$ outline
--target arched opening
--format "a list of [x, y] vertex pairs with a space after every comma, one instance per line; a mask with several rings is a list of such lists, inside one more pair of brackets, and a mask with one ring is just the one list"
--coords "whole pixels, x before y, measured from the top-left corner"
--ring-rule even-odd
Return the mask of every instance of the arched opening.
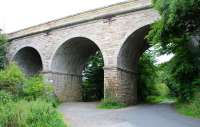
[[25, 47], [21, 49], [20, 49], [16, 54], [13, 59], [13, 61], [15, 61], [17, 65], [21, 68], [24, 73], [28, 75], [33, 75], [37, 74], [41, 72], [43, 67], [42, 66], [42, 61], [40, 55], [37, 50], [31, 47]]
[[148, 49], [149, 46], [145, 38], [145, 37], [149, 30], [149, 25], [147, 25], [137, 30], [129, 36], [122, 46], [118, 55], [118, 61], [117, 59], [118, 65], [118, 67], [133, 72], [137, 73], [138, 71], [138, 61], [140, 57], [146, 49]]
[[82, 91], [83, 77], [83, 71], [85, 68], [87, 64], [89, 58], [94, 55], [98, 52], [100, 52], [100, 50], [96, 44], [92, 41], [89, 39], [82, 37], [77, 37], [71, 39], [67, 41], [58, 48], [52, 60], [51, 69], [51, 73], [52, 77], [51, 78], [53, 81], [54, 85], [56, 85], [56, 93], [58, 97], [61, 101], [82, 101], [83, 89]]
[[139, 71], [138, 64], [140, 57], [146, 49], [148, 49], [149, 46], [145, 38], [145, 37], [149, 30], [149, 25], [147, 25], [137, 30], [130, 35], [126, 40], [122, 46], [119, 52], [117, 59], [117, 65], [120, 70], [120, 73], [118, 73], [118, 79], [121, 85], [124, 86], [124, 96], [125, 94], [127, 96], [123, 98], [128, 98], [126, 102], [124, 103], [130, 104], [134, 104], [138, 103], [138, 88], [137, 84], [138, 84]]
[[148, 33], [150, 29], [150, 25], [146, 25], [133, 32], [126, 40], [122, 46], [118, 55], [118, 68], [120, 68], [123, 72], [119, 74], [120, 79], [124, 79], [126, 80], [121, 80], [121, 85], [129, 84], [127, 89], [126, 92], [130, 97], [130, 103], [132, 102], [136, 104], [136, 103], [145, 101], [154, 94], [156, 96], [161, 91], [156, 91], [157, 87], [163, 88], [163, 92], [165, 89], [167, 92], [168, 88], [165, 84], [157, 84], [154, 82], [156, 77], [158, 80], [157, 72], [159, 68], [158, 67], [155, 63], [157, 61], [154, 61], [155, 55], [152, 51], [150, 47], [150, 45], [147, 41], [146, 36]]

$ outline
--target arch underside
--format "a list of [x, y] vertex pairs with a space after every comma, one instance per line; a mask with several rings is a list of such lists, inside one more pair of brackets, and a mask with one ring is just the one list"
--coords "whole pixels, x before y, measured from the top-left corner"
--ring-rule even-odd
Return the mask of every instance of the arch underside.
[[55, 85], [55, 90], [56, 94], [61, 101], [82, 101], [82, 93], [81, 89], [82, 79], [82, 72], [90, 56], [95, 54], [96, 52], [100, 50], [96, 44], [92, 41], [86, 38], [81, 37], [77, 37], [71, 39], [67, 41], [58, 48], [52, 60], [50, 76], [51, 77], [48, 78], [52, 80], [54, 85]]
[[119, 92], [121, 95], [121, 99], [119, 100], [123, 100], [124, 103], [129, 104], [136, 104], [138, 100], [137, 94], [137, 90], [138, 70], [138, 65], [139, 59], [140, 57], [143, 53], [149, 46], [145, 38], [149, 30], [149, 25], [147, 25], [137, 30], [130, 35], [124, 43], [120, 50], [119, 55], [118, 53], [117, 64], [118, 68], [117, 73], [118, 82], [120, 85]]
[[17, 65], [21, 68], [24, 73], [28, 75], [32, 75], [39, 74], [42, 70], [42, 61], [39, 53], [38, 52], [38, 51], [31, 47], [25, 47], [21, 49], [20, 49], [16, 54], [13, 59], [13, 61], [15, 61]]

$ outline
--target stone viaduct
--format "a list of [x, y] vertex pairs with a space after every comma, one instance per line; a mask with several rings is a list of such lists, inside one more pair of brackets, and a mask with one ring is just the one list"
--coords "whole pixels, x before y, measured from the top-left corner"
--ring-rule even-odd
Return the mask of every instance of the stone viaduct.
[[61, 101], [81, 101], [81, 93], [82, 73], [85, 64], [89, 56], [100, 50], [103, 56], [104, 62], [104, 97], [115, 97], [119, 101], [128, 104], [133, 104], [137, 103], [137, 79], [138, 69], [137, 65], [140, 55], [148, 48], [148, 44], [145, 39], [145, 36], [149, 29], [149, 25], [159, 19], [159, 14], [152, 8], [150, 0], [129, 0], [129, 1], [116, 4], [102, 8], [81, 13], [45, 23], [8, 34], [10, 45], [8, 51], [8, 57], [10, 61], [15, 61], [22, 69], [25, 73], [29, 74], [42, 73], [47, 81], [54, 84], [55, 92], [58, 97]]

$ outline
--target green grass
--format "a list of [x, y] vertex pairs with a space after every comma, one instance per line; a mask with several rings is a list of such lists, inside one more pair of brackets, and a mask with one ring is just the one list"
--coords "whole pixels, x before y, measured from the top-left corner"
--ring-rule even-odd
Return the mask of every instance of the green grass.
[[149, 96], [148, 98], [147, 96], [146, 103], [154, 104], [163, 103], [167, 103], [176, 102], [176, 99], [166, 96]]
[[97, 108], [102, 109], [118, 109], [123, 108], [128, 106], [122, 103], [117, 102], [115, 99], [107, 98], [105, 99], [103, 99], [100, 104], [100, 105], [97, 106]]
[[176, 107], [177, 112], [181, 114], [195, 118], [200, 118], [200, 91], [199, 93], [195, 95], [192, 101], [188, 103], [176, 103], [175, 107]]

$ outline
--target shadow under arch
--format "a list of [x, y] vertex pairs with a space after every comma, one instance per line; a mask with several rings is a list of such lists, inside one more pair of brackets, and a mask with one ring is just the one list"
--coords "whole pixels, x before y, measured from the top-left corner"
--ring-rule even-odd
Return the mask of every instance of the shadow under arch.
[[99, 51], [101, 52], [99, 47], [91, 40], [87, 38], [83, 37], [75, 37], [68, 40], [61, 45], [56, 51], [52, 59], [51, 65], [50, 78], [55, 86], [55, 92], [59, 99], [59, 100], [64, 102], [67, 101], [82, 101], [82, 90], [81, 86], [82, 82], [82, 72], [90, 56], [95, 54], [98, 50]]
[[135, 31], [130, 35], [128, 37], [121, 47], [117, 57], [117, 65], [118, 71], [121, 73], [118, 73], [118, 81], [119, 81], [121, 86], [125, 86], [123, 87], [127, 89], [125, 89], [123, 95], [127, 95], [122, 97], [123, 98], [128, 98], [125, 103], [128, 104], [136, 104], [138, 101], [137, 85], [138, 75], [138, 64], [140, 56], [149, 48], [149, 45], [146, 40], [145, 37], [148, 33], [150, 28], [150, 25], [146, 25], [144, 26], [140, 28]]
[[42, 71], [43, 67], [43, 65], [42, 61], [41, 56], [39, 53], [35, 48], [31, 47], [27, 46], [29, 47], [24, 47], [17, 51], [17, 52], [14, 56], [12, 60], [13, 61], [19, 66], [26, 75], [33, 75], [38, 74]]
[[149, 48], [149, 45], [145, 37], [148, 33], [150, 29], [150, 25], [147, 25], [140, 28], [135, 31], [130, 35], [128, 37], [123, 44], [119, 52], [117, 59], [117, 63], [118, 67], [123, 69], [123, 68], [128, 70], [137, 72], [137, 65], [139, 58], [143, 53], [144, 52]]

